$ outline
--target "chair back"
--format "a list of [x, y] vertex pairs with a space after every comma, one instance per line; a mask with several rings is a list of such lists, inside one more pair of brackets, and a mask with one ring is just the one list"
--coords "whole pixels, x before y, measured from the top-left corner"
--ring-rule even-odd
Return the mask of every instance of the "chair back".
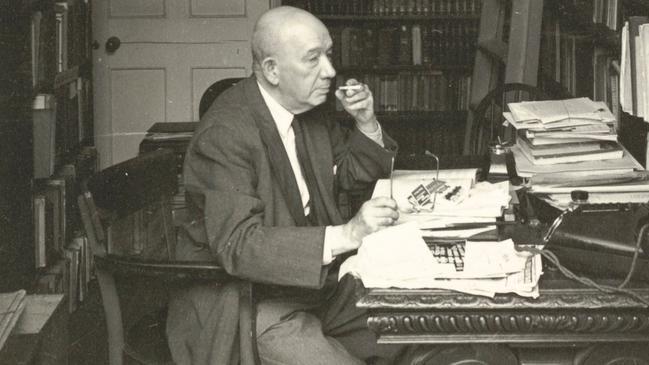
[[171, 150], [159, 149], [139, 156], [107, 168], [93, 175], [82, 188], [82, 193], [78, 199], [83, 223], [92, 247], [92, 253], [97, 256], [104, 256], [108, 254], [158, 257], [162, 259], [169, 259], [173, 257], [175, 246], [175, 234], [173, 230], [171, 212], [171, 201], [178, 188], [175, 156]]
[[503, 112], [509, 112], [508, 103], [514, 102], [555, 99], [546, 94], [543, 90], [531, 85], [516, 83], [505, 83], [490, 91], [475, 108], [472, 113], [473, 119], [471, 124], [467, 126], [465, 140], [467, 144], [464, 149], [465, 153], [471, 155], [481, 155], [489, 152], [490, 145], [495, 143], [511, 141], [515, 141], [515, 133], [512, 128], [504, 125], [504, 121]]
[[221, 93], [237, 83], [244, 78], [226, 78], [215, 82], [204, 92], [199, 103], [199, 117], [202, 117], [205, 112], [207, 111], [214, 101]]

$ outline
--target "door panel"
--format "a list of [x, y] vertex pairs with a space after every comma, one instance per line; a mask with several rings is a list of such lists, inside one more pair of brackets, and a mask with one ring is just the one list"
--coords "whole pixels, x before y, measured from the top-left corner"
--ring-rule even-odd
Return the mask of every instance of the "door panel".
[[[204, 90], [214, 82], [226, 77], [243, 77], [250, 74], [252, 61], [249, 41], [254, 22], [262, 12], [269, 8], [269, 0], [97, 0], [93, 5], [93, 36], [100, 46], [93, 54], [95, 125], [96, 141], [102, 168], [135, 156], [145, 132], [155, 122], [185, 122], [198, 120], [198, 104]], [[107, 53], [104, 45], [109, 37], [119, 37], [120, 45], [114, 53]]]
[[197, 16], [201, 17], [206, 16], [215, 16], [219, 17], [230, 16], [234, 16], [245, 17], [246, 5], [246, 0], [228, 0], [222, 1], [200, 0], [190, 0], [190, 12], [192, 16]]
[[110, 0], [110, 17], [141, 17], [164, 16], [165, 10], [165, 0]]
[[138, 145], [144, 136], [143, 126], [152, 125], [155, 121], [164, 120], [165, 116], [165, 101], [166, 97], [165, 76], [165, 69], [112, 69], [110, 82], [112, 126], [109, 134], [112, 140], [113, 157], [120, 161], [136, 155]]

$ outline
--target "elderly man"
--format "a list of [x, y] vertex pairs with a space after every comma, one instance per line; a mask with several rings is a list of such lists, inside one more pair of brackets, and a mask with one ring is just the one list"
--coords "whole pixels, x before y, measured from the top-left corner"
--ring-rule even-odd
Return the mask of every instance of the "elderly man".
[[[184, 170], [190, 219], [185, 228], [195, 254], [214, 259], [231, 274], [254, 283], [257, 302], [256, 332], [259, 356], [265, 364], [364, 364], [363, 360], [373, 357], [390, 360], [399, 348], [376, 345], [375, 336], [366, 329], [366, 314], [354, 306], [353, 290], [347, 286], [352, 280], [337, 281], [337, 269], [344, 255], [357, 249], [363, 237], [393, 223], [398, 217], [396, 203], [387, 197], [368, 200], [350, 221], [344, 223], [336, 205], [336, 191], [372, 182], [388, 174], [397, 146], [382, 130], [374, 114], [372, 95], [368, 87], [352, 79], [346, 82], [356, 88], [336, 91], [335, 95], [355, 121], [353, 131], [343, 130], [321, 106], [325, 101], [336, 73], [331, 63], [332, 40], [325, 26], [310, 13], [296, 8], [284, 6], [272, 9], [261, 16], [254, 28], [252, 43], [254, 75], [231, 88], [218, 98], [203, 117], [188, 149]], [[171, 350], [176, 363], [214, 363], [217, 356], [209, 346], [221, 346], [216, 331], [228, 317], [227, 300], [215, 293], [225, 288], [201, 287], [180, 294], [170, 305], [168, 331]]]

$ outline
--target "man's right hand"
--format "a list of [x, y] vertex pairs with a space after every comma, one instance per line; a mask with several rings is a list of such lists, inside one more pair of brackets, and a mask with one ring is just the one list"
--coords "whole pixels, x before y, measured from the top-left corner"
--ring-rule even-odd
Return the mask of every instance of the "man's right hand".
[[361, 244], [364, 237], [369, 234], [377, 231], [383, 228], [393, 225], [399, 218], [399, 214], [396, 201], [387, 197], [377, 197], [365, 202], [355, 216], [343, 226], [343, 233], [351, 244], [355, 245], [355, 247], [350, 247], [349, 250], [357, 249]]

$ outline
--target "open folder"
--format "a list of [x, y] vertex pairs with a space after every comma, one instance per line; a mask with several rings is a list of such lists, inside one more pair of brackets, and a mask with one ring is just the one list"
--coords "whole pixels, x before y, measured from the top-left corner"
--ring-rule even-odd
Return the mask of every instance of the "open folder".
[[[494, 222], [496, 218], [502, 215], [503, 208], [508, 206], [511, 197], [509, 193], [509, 182], [505, 181], [493, 184], [488, 182], [476, 182], [477, 169], [462, 169], [440, 170], [438, 177], [435, 171], [394, 171], [392, 179], [382, 179], [377, 181], [372, 197], [384, 196], [393, 198], [397, 203], [400, 214], [399, 223], [411, 221], [417, 221], [422, 224], [421, 228], [436, 228], [435, 222], [444, 219], [444, 223], [479, 222]], [[446, 187], [443, 191], [437, 192], [438, 196], [429, 202], [418, 207], [412, 204], [412, 197], [421, 187], [428, 184], [436, 178], [445, 183]], [[453, 191], [457, 192], [454, 194], [447, 194]]]

